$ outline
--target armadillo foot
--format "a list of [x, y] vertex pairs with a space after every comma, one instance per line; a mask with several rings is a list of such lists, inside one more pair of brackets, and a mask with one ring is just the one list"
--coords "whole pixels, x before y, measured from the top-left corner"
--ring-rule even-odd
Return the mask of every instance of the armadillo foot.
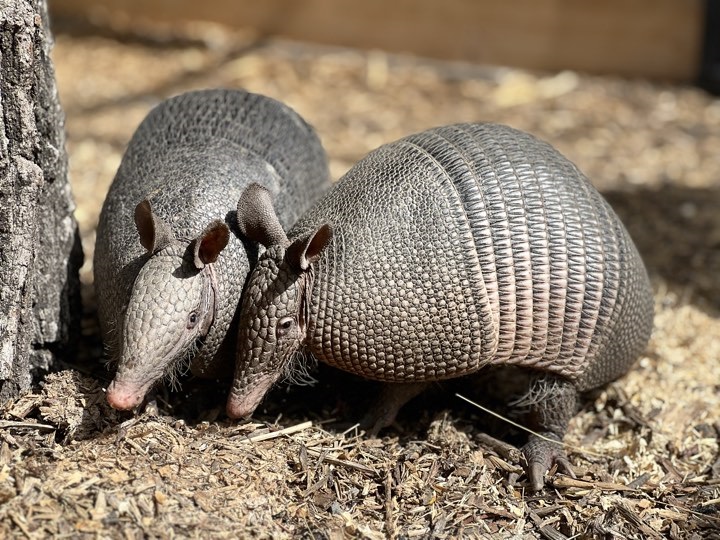
[[561, 443], [568, 426], [569, 421], [575, 413], [577, 404], [577, 391], [572, 383], [565, 379], [548, 374], [540, 374], [531, 380], [529, 392], [519, 404], [523, 403], [529, 407], [529, 423], [541, 437], [531, 434], [522, 450], [527, 462], [526, 470], [532, 489], [536, 491], [543, 489], [545, 473], [555, 464], [561, 472], [574, 476], [569, 462]]
[[381, 392], [373, 405], [360, 421], [360, 428], [365, 430], [370, 437], [376, 437], [380, 430], [390, 426], [394, 423], [399, 410], [410, 400], [419, 394], [427, 387], [427, 383], [388, 383], [383, 385]]
[[557, 465], [558, 470], [563, 473], [575, 478], [574, 472], [565, 452], [557, 435], [550, 433], [546, 433], [542, 435], [554, 440], [551, 441], [532, 435], [522, 450], [527, 463], [526, 470], [531, 486], [532, 490], [538, 491], [544, 488], [544, 478], [545, 474], [553, 465]]

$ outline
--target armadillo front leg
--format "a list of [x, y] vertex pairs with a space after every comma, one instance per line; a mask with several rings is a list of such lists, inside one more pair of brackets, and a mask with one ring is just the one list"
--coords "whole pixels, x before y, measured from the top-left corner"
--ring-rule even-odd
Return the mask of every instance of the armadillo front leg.
[[569, 461], [561, 444], [570, 420], [576, 413], [577, 399], [577, 389], [567, 380], [549, 375], [543, 375], [532, 378], [529, 394], [519, 403], [528, 405], [531, 428], [542, 437], [531, 435], [522, 450], [527, 462], [527, 472], [533, 491], [543, 489], [545, 472], [555, 463], [561, 471], [574, 477]]
[[422, 392], [429, 384], [425, 382], [416, 382], [412, 383], [387, 383], [383, 384], [382, 389], [374, 404], [364, 416], [360, 422], [361, 428], [366, 429], [371, 436], [375, 436], [380, 430], [393, 424], [398, 413], [402, 406]]

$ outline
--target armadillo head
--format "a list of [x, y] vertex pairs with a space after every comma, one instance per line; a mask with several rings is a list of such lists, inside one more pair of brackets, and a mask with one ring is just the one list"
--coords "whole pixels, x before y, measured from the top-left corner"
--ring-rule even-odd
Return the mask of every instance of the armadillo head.
[[251, 415], [272, 385], [285, 373], [292, 369], [290, 359], [305, 341], [309, 306], [308, 297], [312, 283], [313, 269], [312, 264], [317, 261], [332, 236], [330, 226], [324, 225], [310, 235], [290, 243], [275, 215], [269, 192], [257, 184], [252, 184], [245, 191], [238, 204], [238, 225], [244, 235], [263, 244], [267, 249], [260, 257], [248, 281], [241, 304], [235, 373], [235, 377], [227, 405], [227, 414], [232, 418], [242, 418]]
[[107, 401], [116, 409], [130, 409], [139, 405], [152, 385], [164, 376], [182, 368], [211, 327], [215, 316], [217, 285], [212, 264], [229, 241], [229, 228], [220, 220], [212, 221], [198, 237], [190, 241], [176, 240], [167, 224], [153, 213], [148, 202], [143, 200], [136, 209], [135, 218], [142, 245], [149, 251], [149, 258], [137, 275], [122, 321], [120, 342], [121, 348], [117, 372], [107, 391]]

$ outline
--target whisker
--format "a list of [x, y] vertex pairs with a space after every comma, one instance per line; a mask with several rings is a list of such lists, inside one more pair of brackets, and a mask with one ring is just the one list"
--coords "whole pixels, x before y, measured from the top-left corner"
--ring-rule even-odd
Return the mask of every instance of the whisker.
[[310, 374], [317, 367], [317, 361], [312, 354], [303, 350], [298, 350], [291, 356], [289, 361], [285, 365], [282, 381], [286, 385], [311, 386], [317, 383], [317, 379]]
[[187, 375], [190, 370], [191, 362], [200, 349], [201, 340], [196, 340], [190, 343], [184, 354], [168, 366], [163, 377], [169, 387], [174, 391], [180, 390], [180, 382], [181, 378]]

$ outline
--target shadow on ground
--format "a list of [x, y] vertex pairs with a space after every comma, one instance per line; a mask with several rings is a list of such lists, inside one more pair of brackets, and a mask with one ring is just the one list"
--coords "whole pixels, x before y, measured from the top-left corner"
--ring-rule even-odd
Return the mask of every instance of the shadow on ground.
[[720, 309], [720, 190], [665, 186], [654, 189], [641, 189], [634, 191], [615, 191], [604, 194], [624, 222], [636, 244], [656, 285], [658, 277], [669, 288], [679, 289], [683, 298], [692, 303], [698, 303], [716, 315]]

